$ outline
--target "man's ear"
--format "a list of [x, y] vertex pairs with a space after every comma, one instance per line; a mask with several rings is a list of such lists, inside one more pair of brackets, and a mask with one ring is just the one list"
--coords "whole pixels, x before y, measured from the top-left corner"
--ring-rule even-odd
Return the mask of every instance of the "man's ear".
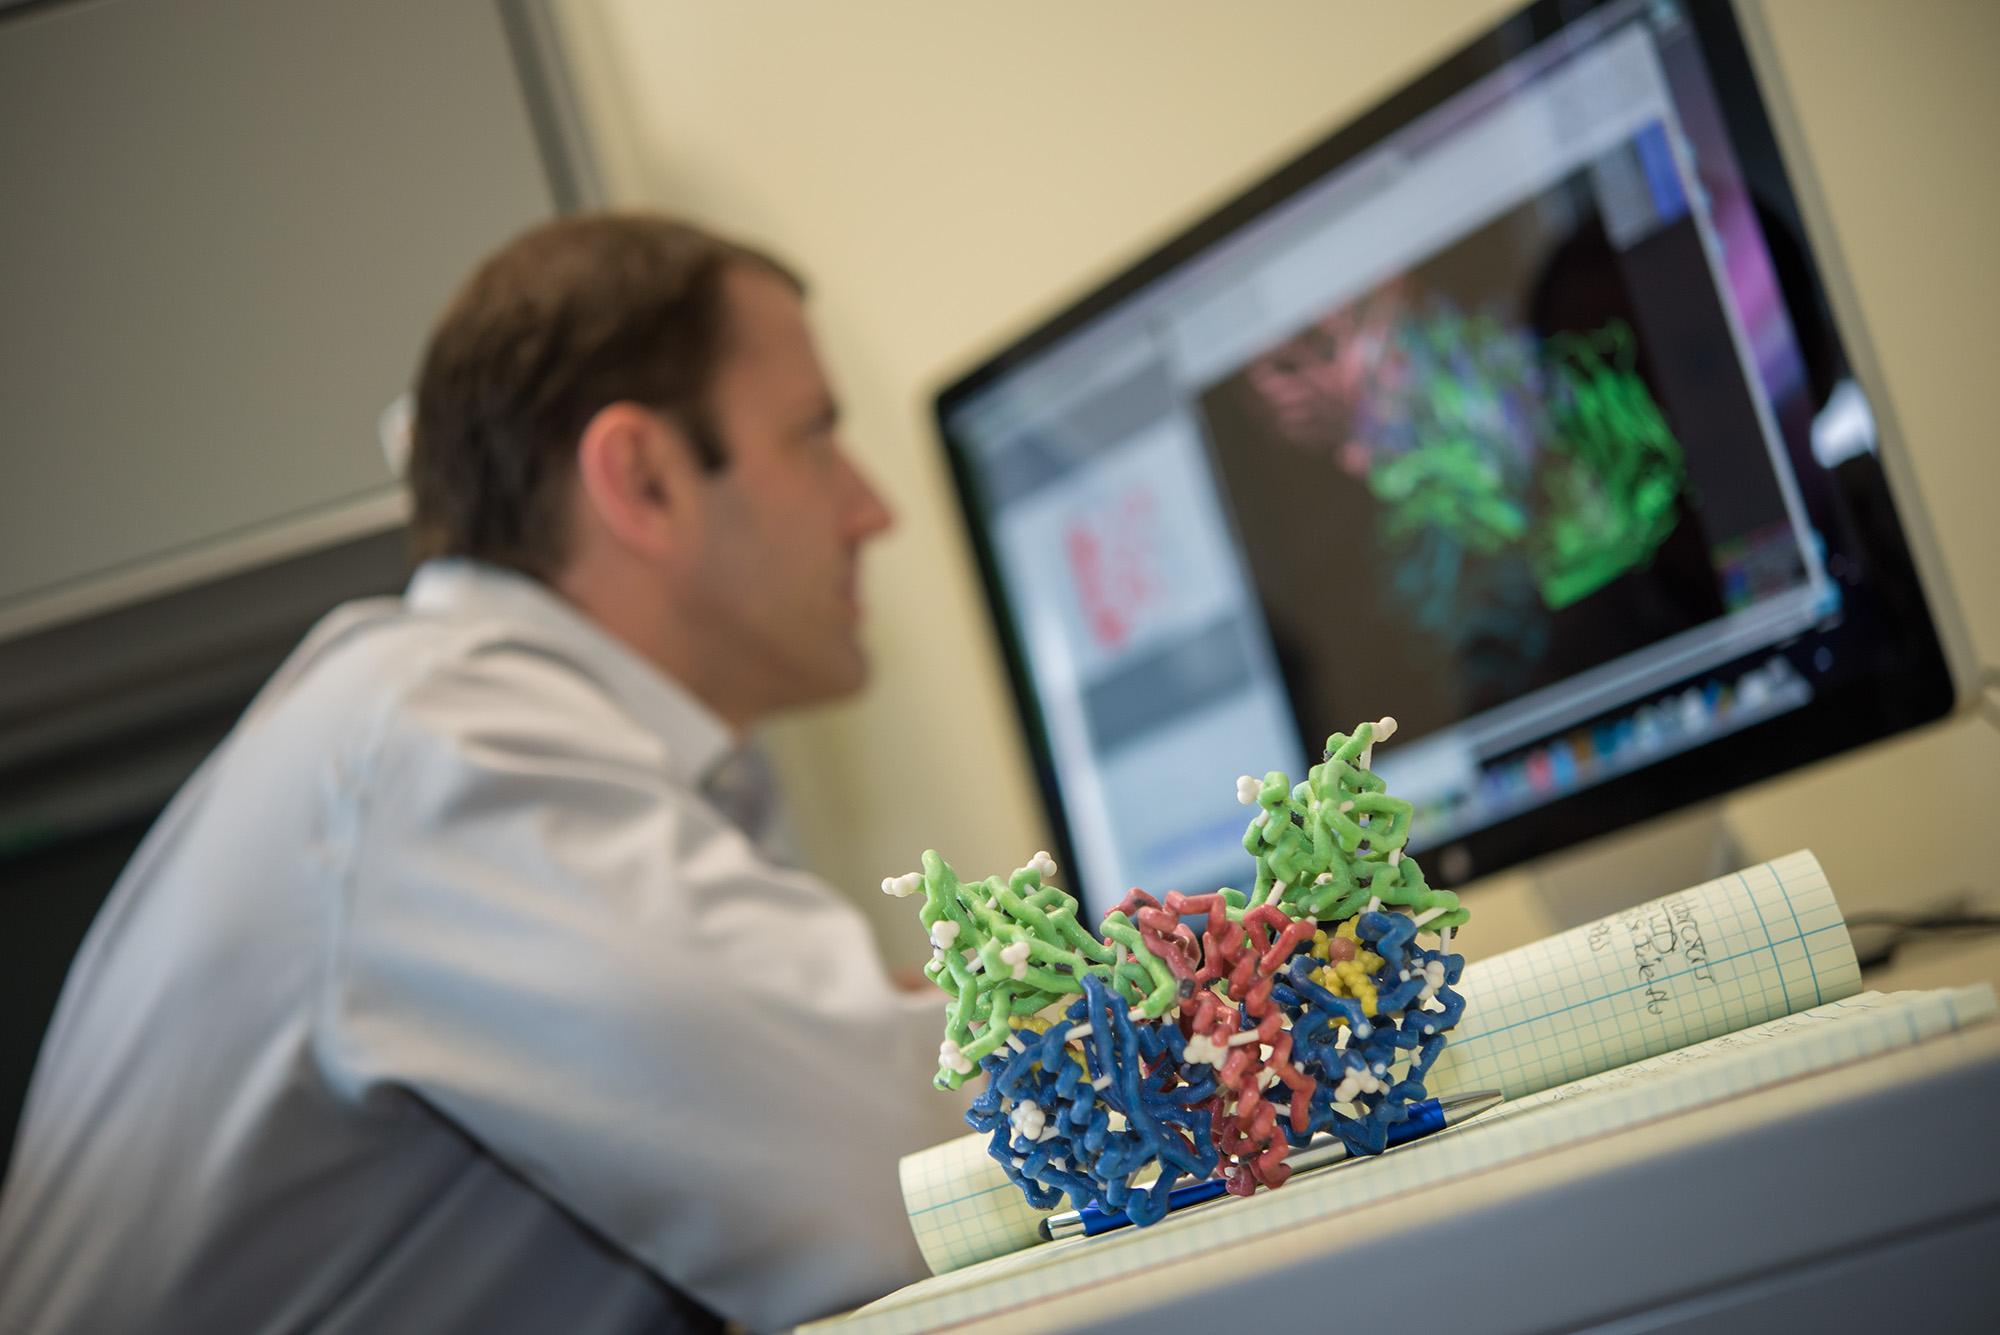
[[690, 525], [697, 520], [700, 475], [691, 444], [679, 426], [638, 403], [621, 401], [603, 407], [588, 421], [580, 435], [577, 452], [580, 519], [587, 523], [594, 519], [609, 536], [638, 555], [655, 560], [672, 557], [690, 538]]

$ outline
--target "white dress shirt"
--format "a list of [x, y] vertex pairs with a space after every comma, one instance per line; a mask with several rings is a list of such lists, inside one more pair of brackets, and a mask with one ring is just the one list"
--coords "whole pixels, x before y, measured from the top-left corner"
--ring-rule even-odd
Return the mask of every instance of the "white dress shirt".
[[923, 1273], [897, 1189], [897, 1156], [962, 1132], [958, 1102], [930, 1090], [943, 1003], [894, 990], [859, 913], [810, 876], [775, 865], [701, 794], [701, 779], [732, 747], [727, 730], [685, 692], [533, 580], [453, 560], [423, 566], [405, 597], [347, 604], [319, 624], [158, 821], [111, 894], [72, 968], [35, 1074], [0, 1208], [0, 1332], [620, 1332], [677, 1328], [675, 1285], [723, 1315], [765, 1330], [871, 1298]]

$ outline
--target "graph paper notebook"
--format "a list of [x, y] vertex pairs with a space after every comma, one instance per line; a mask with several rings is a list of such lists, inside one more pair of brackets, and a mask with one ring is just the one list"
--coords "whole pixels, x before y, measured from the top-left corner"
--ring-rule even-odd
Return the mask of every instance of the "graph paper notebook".
[[800, 1335], [906, 1335], [1029, 1308], [1082, 1289], [1204, 1258], [1211, 1264], [1307, 1224], [1424, 1189], [1450, 1186], [1502, 1167], [1923, 1041], [1996, 1015], [1994, 990], [1983, 984], [1951, 991], [1858, 994], [1523, 1097], [1467, 1125], [1371, 1159], [1301, 1175], [1279, 1191], [1213, 1202], [1171, 1215], [1158, 1225], [1025, 1248], [911, 1285], [857, 1312], [800, 1328]]
[[[1800, 852], [1683, 891], [1467, 967], [1459, 987], [1468, 1008], [1426, 1084], [1433, 1094], [1499, 1088], [1511, 1100], [1847, 997], [1858, 990], [1861, 978], [1838, 905], [1814, 856]], [[1040, 1243], [1037, 1226], [1046, 1213], [1029, 1207], [986, 1151], [988, 1136], [974, 1134], [904, 1159], [901, 1182], [916, 1238], [933, 1273], [940, 1274]]]
[[1468, 1008], [1426, 1083], [1435, 1094], [1491, 1087], [1514, 1098], [1849, 996], [1860, 988], [1860, 973], [1838, 905], [1815, 857], [1802, 851], [1645, 904], [1467, 967], [1459, 988]]

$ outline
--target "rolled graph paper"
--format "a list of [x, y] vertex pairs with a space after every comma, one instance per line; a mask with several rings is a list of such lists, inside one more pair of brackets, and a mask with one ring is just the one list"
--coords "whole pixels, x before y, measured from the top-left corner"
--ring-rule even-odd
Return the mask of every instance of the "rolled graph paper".
[[1854, 995], [1861, 987], [1860, 973], [1839, 906], [1814, 855], [1801, 851], [1733, 873], [1467, 966], [1459, 986], [1468, 1010], [1425, 1082], [1433, 1096], [1481, 1088], [1501, 1090], [1510, 1100]]
[[990, 1133], [973, 1133], [903, 1158], [899, 1170], [905, 1202], [923, 1257], [935, 1275], [1040, 1243], [1039, 1223], [1054, 1212], [1034, 1209], [989, 1153]]

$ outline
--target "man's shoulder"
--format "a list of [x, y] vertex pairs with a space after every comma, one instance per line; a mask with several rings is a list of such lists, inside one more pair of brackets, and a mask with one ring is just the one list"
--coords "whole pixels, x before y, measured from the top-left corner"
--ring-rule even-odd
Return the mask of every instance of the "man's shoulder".
[[691, 693], [548, 587], [524, 576], [468, 561], [446, 559], [421, 566], [404, 597], [351, 603], [333, 612], [308, 636], [252, 709], [305, 723], [309, 750], [328, 744], [367, 767], [388, 748], [411, 760], [448, 755], [458, 760], [511, 757], [524, 763], [560, 757], [633, 766], [688, 788], [735, 744], [725, 724]]
[[277, 711], [293, 707], [374, 716], [384, 729], [447, 737], [473, 728], [481, 731], [559, 728], [576, 735], [629, 732], [632, 724], [612, 692], [597, 677], [588, 658], [547, 628], [501, 615], [445, 614], [413, 608], [403, 599], [382, 598], [342, 605], [319, 623], [272, 680], [257, 707]]
[[623, 757], [664, 756], [674, 777], [690, 783], [735, 745], [730, 729], [706, 704], [639, 651], [540, 579], [466, 558], [438, 558], [419, 567], [400, 606], [374, 615], [371, 632], [354, 635], [335, 678], [353, 674], [405, 710], [411, 720], [427, 719], [440, 728], [476, 727], [483, 736], [546, 729], [556, 720], [601, 753], [606, 747]]

